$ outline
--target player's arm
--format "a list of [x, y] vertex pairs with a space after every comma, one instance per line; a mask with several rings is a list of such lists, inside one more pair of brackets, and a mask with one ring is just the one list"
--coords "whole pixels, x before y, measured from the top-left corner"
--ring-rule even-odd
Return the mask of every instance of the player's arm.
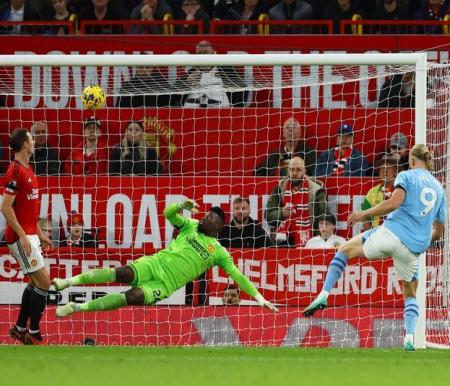
[[277, 308], [272, 303], [268, 301], [260, 294], [256, 288], [250, 281], [246, 276], [241, 273], [234, 263], [230, 255], [223, 249], [223, 254], [219, 262], [219, 266], [221, 266], [224, 270], [238, 285], [241, 289], [256, 300], [260, 306], [267, 308], [274, 312], [279, 312]]
[[25, 256], [30, 256], [31, 252], [31, 245], [28, 239], [24, 230], [18, 221], [15, 213], [13, 209], [13, 206], [16, 196], [12, 194], [8, 194], [4, 193], [0, 209], [1, 213], [3, 214], [7, 222], [19, 238], [20, 243], [24, 250]]
[[445, 229], [445, 223], [447, 220], [447, 201], [445, 197], [446, 196], [443, 196], [440, 202], [440, 204], [433, 223], [432, 238], [431, 242], [433, 242], [442, 237], [443, 237]]
[[198, 213], [198, 204], [192, 200], [186, 199], [180, 203], [176, 203], [172, 204], [165, 208], [163, 213], [165, 218], [174, 226], [180, 228], [185, 224], [186, 220], [184, 217], [179, 214], [180, 210], [183, 209], [189, 210], [193, 213]]
[[432, 234], [432, 238], [431, 242], [433, 242], [439, 239], [444, 236], [445, 224], [440, 222], [434, 222], [433, 227]]
[[406, 195], [404, 190], [400, 187], [395, 189], [390, 198], [373, 207], [359, 212], [358, 211], [352, 212], [348, 218], [349, 227], [358, 222], [369, 219], [372, 217], [380, 216], [384, 216], [390, 213], [396, 209], [402, 204], [404, 200]]

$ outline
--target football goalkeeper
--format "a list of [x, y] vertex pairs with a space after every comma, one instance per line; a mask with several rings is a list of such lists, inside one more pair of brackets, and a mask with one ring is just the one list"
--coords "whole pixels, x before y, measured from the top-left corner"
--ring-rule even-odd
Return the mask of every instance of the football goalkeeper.
[[164, 215], [171, 223], [180, 230], [178, 237], [170, 243], [168, 247], [151, 256], [143, 256], [127, 265], [118, 268], [98, 269], [92, 270], [70, 278], [63, 279], [57, 278], [53, 280], [54, 287], [59, 291], [71, 286], [115, 282], [130, 284], [132, 288], [123, 293], [115, 293], [81, 304], [70, 302], [65, 305], [57, 307], [56, 312], [57, 317], [65, 317], [79, 311], [99, 311], [112, 310], [131, 305], [150, 305], [168, 297], [174, 292], [213, 266], [218, 265], [247, 293], [256, 299], [259, 305], [278, 313], [278, 309], [261, 295], [247, 277], [242, 274], [235, 265], [230, 255], [217, 241], [217, 236], [223, 228], [225, 217], [223, 211], [218, 207], [212, 207], [200, 221], [183, 217], [178, 214], [181, 209], [186, 209], [194, 213], [198, 213], [198, 206], [193, 200], [186, 200], [179, 204], [173, 204], [164, 209]]

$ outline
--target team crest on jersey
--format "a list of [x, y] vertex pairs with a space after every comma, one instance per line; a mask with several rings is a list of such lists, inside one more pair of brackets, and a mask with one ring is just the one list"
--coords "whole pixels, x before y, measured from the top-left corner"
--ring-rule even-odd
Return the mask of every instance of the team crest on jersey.
[[216, 250], [215, 249], [213, 245], [209, 245], [208, 248], [208, 252], [212, 253]]
[[33, 259], [31, 262], [31, 264], [34, 268], [37, 264], [37, 260]]

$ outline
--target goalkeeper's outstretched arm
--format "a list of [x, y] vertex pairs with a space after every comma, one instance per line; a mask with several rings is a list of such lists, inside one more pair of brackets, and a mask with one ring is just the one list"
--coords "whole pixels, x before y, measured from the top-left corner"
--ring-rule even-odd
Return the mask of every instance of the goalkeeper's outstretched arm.
[[180, 210], [183, 209], [189, 210], [193, 213], [198, 213], [198, 204], [192, 200], [186, 199], [180, 203], [176, 203], [172, 204], [165, 208], [163, 213], [165, 218], [174, 226], [179, 228], [183, 226], [185, 222], [185, 218], [179, 214]]
[[279, 311], [276, 306], [275, 306], [264, 298], [246, 276], [241, 273], [232, 260], [230, 255], [228, 254], [224, 258], [219, 264], [224, 270], [238, 285], [241, 289], [256, 300], [260, 306], [267, 308], [272, 311], [277, 312]]

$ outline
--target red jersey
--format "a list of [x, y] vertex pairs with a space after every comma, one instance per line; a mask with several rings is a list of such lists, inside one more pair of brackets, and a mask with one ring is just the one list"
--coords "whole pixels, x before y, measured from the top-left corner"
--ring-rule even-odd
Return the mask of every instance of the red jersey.
[[[38, 185], [36, 177], [31, 167], [26, 167], [17, 161], [13, 161], [10, 165], [6, 173], [4, 181], [4, 187], [3, 194], [8, 194], [16, 197], [13, 205], [13, 209], [17, 218], [18, 222], [22, 227], [27, 235], [32, 235], [37, 234], [37, 224], [39, 213], [39, 200]], [[7, 223], [5, 233], [5, 239], [8, 244], [14, 243], [18, 238], [12, 228]]]
[[104, 174], [108, 173], [108, 164], [109, 158], [107, 144], [100, 139], [97, 144], [97, 148], [95, 152], [90, 155], [85, 154], [84, 143], [80, 143], [77, 147], [73, 149], [65, 164], [65, 172], [69, 174], [74, 174], [79, 175], [83, 174], [87, 175]]

